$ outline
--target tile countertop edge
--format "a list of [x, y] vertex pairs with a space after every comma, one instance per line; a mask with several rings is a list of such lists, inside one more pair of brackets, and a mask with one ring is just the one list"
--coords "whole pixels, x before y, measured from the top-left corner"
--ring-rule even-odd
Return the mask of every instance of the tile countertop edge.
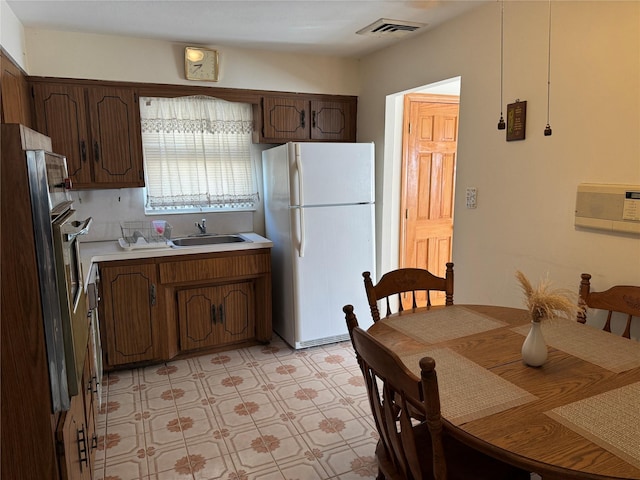
[[85, 289], [92, 280], [94, 273], [92, 269], [98, 262], [120, 260], [150, 258], [194, 254], [249, 250], [261, 248], [270, 248], [274, 245], [272, 241], [255, 233], [240, 233], [251, 241], [244, 242], [173, 248], [169, 247], [154, 249], [137, 249], [125, 250], [120, 247], [117, 240], [80, 243], [80, 252]]

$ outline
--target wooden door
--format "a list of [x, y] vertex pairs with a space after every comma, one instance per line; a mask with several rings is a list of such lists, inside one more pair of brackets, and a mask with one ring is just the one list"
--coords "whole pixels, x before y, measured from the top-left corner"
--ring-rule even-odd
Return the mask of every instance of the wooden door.
[[[410, 94], [405, 97], [405, 109], [401, 198], [400, 267], [424, 268], [439, 276], [444, 276], [447, 262], [452, 258], [453, 213], [458, 121], [459, 97]], [[444, 294], [434, 294], [431, 299], [433, 304], [444, 304]]]
[[90, 186], [92, 178], [89, 160], [89, 144], [84, 91], [83, 87], [54, 84], [49, 85], [39, 83], [34, 85], [34, 99], [37, 129], [51, 138], [53, 151], [66, 156], [68, 170], [74, 187], [83, 187]]
[[306, 100], [290, 98], [263, 97], [263, 137], [269, 139], [279, 139], [288, 141], [303, 140], [308, 140], [310, 135], [309, 102]]
[[254, 311], [255, 299], [253, 286], [253, 282], [244, 282], [220, 286], [219, 309], [221, 320], [220, 342], [225, 344], [232, 343], [248, 339], [255, 336], [255, 315]]
[[311, 140], [355, 141], [355, 109], [355, 101], [351, 102], [346, 101], [344, 102], [319, 100], [312, 100], [310, 103], [311, 117]]
[[232, 284], [206, 287], [185, 290], [178, 292], [178, 304], [180, 331], [180, 350], [189, 350], [226, 344], [246, 340], [255, 336], [255, 316], [254, 309], [255, 299], [251, 281]]
[[88, 107], [90, 115], [91, 139], [92, 143], [90, 147], [93, 158], [94, 180], [96, 186], [128, 187], [144, 186], [142, 160], [141, 135], [139, 125], [139, 108], [136, 95], [133, 90], [112, 88], [90, 87], [88, 91]]
[[1, 100], [0, 105], [2, 114], [0, 119], [2, 123], [17, 123], [32, 128], [31, 105], [30, 91], [25, 75], [20, 68], [16, 65], [2, 52], [0, 52], [0, 82]]
[[61, 421], [61, 426], [57, 433], [57, 437], [59, 460], [61, 474], [61, 478], [71, 480], [90, 480], [93, 476], [91, 470], [90, 454], [91, 448], [91, 441], [85, 420], [85, 416], [84, 405], [82, 395], [72, 397], [70, 409], [62, 414]]
[[106, 332], [106, 345], [107, 363], [112, 366], [155, 359], [154, 345], [158, 343], [159, 327], [156, 319], [158, 312], [156, 267], [153, 263], [127, 266], [105, 266], [100, 268], [103, 293], [100, 305], [102, 308], [101, 323]]
[[217, 287], [206, 287], [201, 288], [178, 291], [179, 330], [180, 334], [180, 350], [189, 350], [212, 346], [218, 343], [217, 325], [219, 321], [218, 302], [218, 292]]

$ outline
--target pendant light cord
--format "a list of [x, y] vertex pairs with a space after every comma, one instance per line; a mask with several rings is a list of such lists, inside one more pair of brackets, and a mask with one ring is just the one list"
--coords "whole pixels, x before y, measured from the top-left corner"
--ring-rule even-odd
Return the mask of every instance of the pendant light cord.
[[503, 113], [502, 107], [503, 99], [503, 56], [504, 34], [504, 0], [501, 0], [501, 38], [500, 47], [501, 45], [500, 68], [501, 75], [500, 84], [500, 106], [501, 118]]
[[549, 0], [548, 5], [549, 6], [548, 13], [548, 67], [547, 90], [547, 122], [544, 133], [546, 137], [547, 136], [551, 135], [552, 131], [550, 127], [549, 119], [550, 117], [550, 83], [551, 47], [551, 0]]
[[504, 34], [504, 0], [501, 0], [501, 20], [500, 24], [501, 28], [500, 39], [500, 118], [497, 126], [498, 130], [504, 130], [506, 126], [503, 116], [503, 82], [504, 70], [503, 66]]

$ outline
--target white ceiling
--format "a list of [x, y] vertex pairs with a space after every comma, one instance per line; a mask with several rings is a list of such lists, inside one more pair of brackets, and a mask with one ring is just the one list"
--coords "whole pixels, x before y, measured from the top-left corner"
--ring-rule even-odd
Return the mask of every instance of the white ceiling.
[[417, 1], [381, 0], [202, 0], [7, 0], [7, 4], [25, 27], [129, 36], [208, 46], [223, 46], [349, 57], [359, 57], [385, 47], [402, 39], [393, 36], [379, 37], [357, 35], [357, 31], [382, 18], [392, 20], [423, 23], [428, 25], [406, 36], [417, 35], [490, 0], [439, 0]]

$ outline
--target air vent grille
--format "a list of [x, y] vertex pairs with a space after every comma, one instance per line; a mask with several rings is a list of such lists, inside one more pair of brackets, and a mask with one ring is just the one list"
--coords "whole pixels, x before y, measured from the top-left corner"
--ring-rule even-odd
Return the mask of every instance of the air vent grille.
[[386, 19], [382, 18], [362, 29], [356, 32], [357, 34], [381, 37], [401, 37], [420, 29], [426, 26], [426, 24], [403, 21]]

